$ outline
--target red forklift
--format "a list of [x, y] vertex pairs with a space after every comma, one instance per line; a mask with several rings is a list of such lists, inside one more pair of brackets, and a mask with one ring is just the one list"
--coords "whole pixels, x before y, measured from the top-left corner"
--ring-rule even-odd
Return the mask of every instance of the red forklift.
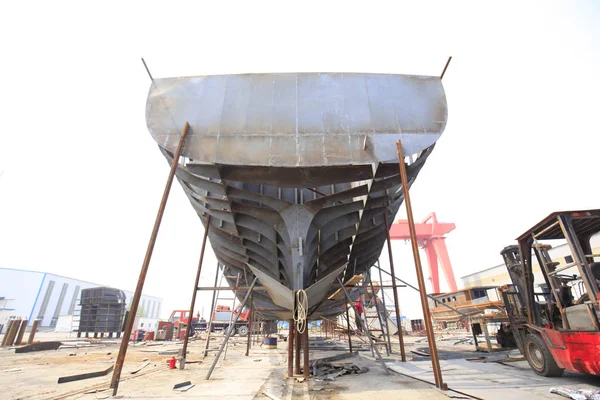
[[[600, 254], [593, 254], [590, 239], [600, 231], [600, 210], [554, 212], [517, 238], [518, 245], [508, 246], [501, 252], [513, 284], [501, 288], [507, 313], [511, 322], [511, 328], [519, 349], [535, 372], [543, 376], [562, 376], [564, 369], [600, 376], [600, 330], [599, 315]], [[552, 243], [560, 245], [561, 257], [552, 259], [549, 252]], [[540, 282], [533, 282], [536, 274]], [[535, 266], [532, 254], [537, 262]]]

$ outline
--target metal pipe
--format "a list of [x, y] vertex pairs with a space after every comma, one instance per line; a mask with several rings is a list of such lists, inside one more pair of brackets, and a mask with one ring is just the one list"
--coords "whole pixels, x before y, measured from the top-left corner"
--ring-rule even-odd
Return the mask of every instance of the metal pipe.
[[399, 343], [401, 355], [401, 360], [406, 363], [406, 358], [401, 319], [399, 307], [399, 302], [397, 290], [397, 286], [395, 276], [395, 272], [391, 244], [391, 240], [389, 230], [390, 230], [390, 226], [388, 222], [387, 211], [384, 211], [384, 219], [387, 238], [388, 251], [390, 266], [390, 270], [392, 278], [393, 293], [397, 327], [398, 329]]
[[[206, 357], [208, 354], [209, 345], [210, 341], [210, 336], [212, 329], [212, 320], [214, 312], [216, 305], [216, 295], [217, 291], [213, 291], [213, 294], [211, 304], [211, 309], [207, 325], [207, 335], [203, 357]], [[219, 276], [219, 272], [221, 268], [220, 264], [218, 262], [217, 267], [215, 278], [215, 282], [214, 286], [216, 287]]]
[[302, 335], [303, 341], [302, 345], [303, 347], [303, 378], [308, 379], [310, 375], [309, 354], [309, 333], [308, 322], [306, 322], [306, 326]]
[[144, 58], [141, 58], [141, 59], [146, 70], [152, 82], [154, 80], [145, 61]]
[[446, 63], [444, 68], [441, 74], [440, 79], [444, 79], [443, 78], [449, 65], [452, 58], [451, 56], [450, 56], [447, 61], [447, 63]]
[[[381, 326], [382, 336], [384, 327], [379, 305], [377, 304], [377, 300], [375, 295], [371, 274], [371, 270], [369, 267], [368, 276], [371, 290], [372, 298], [375, 303], [375, 307], [377, 314], [380, 328]], [[389, 356], [391, 348], [386, 343], [386, 355], [388, 355]], [[366, 315], [366, 310], [365, 312], [365, 317]]]
[[183, 128], [180, 140], [172, 161], [171, 167], [154, 225], [148, 245], [136, 288], [130, 307], [129, 317], [126, 323], [126, 325], [111, 381], [111, 388], [113, 388], [113, 396], [117, 395], [120, 377], [130, 338], [142, 291], [155, 244], [174, 177], [184, 144], [189, 128], [189, 124], [187, 121]]
[[[466, 316], [468, 316], [457, 309], [447, 304], [442, 302], [439, 300], [428, 294], [425, 295], [436, 303], [445, 307], [461, 315]], [[404, 284], [404, 286], [400, 285], [397, 287], [408, 287], [418, 292], [420, 292], [420, 290], [416, 287], [405, 281], [397, 277], [395, 279], [400, 282]], [[375, 266], [376, 269], [377, 267], [380, 271], [385, 273], [391, 276], [391, 274], [384, 270], [379, 266]], [[386, 287], [388, 286], [383, 286]]]
[[349, 320], [349, 307], [346, 307], [346, 318], [348, 330], [348, 334], [349, 348], [350, 353], [354, 352], [353, 351], [352, 346], [351, 334], [351, 330]]
[[[406, 167], [404, 160], [404, 156], [401, 141], [396, 141], [400, 172], [409, 228], [411, 239], [411, 243], [414, 259], [421, 301], [429, 347], [436, 385], [439, 388], [444, 390], [446, 386], [443, 382], [435, 340], [429, 307], [427, 302], [426, 289], [421, 263], [415, 226], [410, 198]], [[389, 243], [389, 235], [388, 237], [388, 245]], [[391, 249], [390, 251], [390, 259], [391, 257]]]
[[187, 352], [188, 342], [190, 334], [193, 319], [195, 302], [196, 301], [197, 289], [199, 283], [203, 262], [208, 233], [210, 228], [211, 216], [209, 213], [206, 220], [206, 226], [204, 234], [198, 266], [190, 307], [187, 326], [182, 349], [180, 363], [180, 369], [184, 369]]
[[[386, 371], [386, 373], [389, 373], [381, 355], [377, 347], [374, 342], [370, 333], [362, 320], [359, 317], [359, 321], [365, 333], [369, 340], [371, 346], [377, 354], [378, 360], [381, 360]], [[356, 314], [356, 309], [355, 309], [350, 296], [343, 284], [343, 283], [339, 277], [336, 278], [341, 287], [347, 300], [350, 304]]]
[[[387, 338], [388, 346], [390, 353], [392, 352], [391, 341], [389, 326], [389, 322], [388, 321], [389, 319], [386, 305], [385, 300], [385, 296], [383, 288], [381, 288], [381, 292], [382, 302], [384, 308], [385, 314], [385, 319]], [[379, 265], [379, 260], [377, 260], [377, 264], [376, 268], [379, 272], [380, 283], [384, 282], [383, 281], [382, 276], [382, 271]]]
[[[251, 335], [252, 325], [253, 305], [253, 292], [250, 292], [250, 302], [248, 318], [247, 317], [248, 324], [247, 345], [245, 356], [249, 356], [249, 353], [251, 345]], [[242, 312], [242, 310], [239, 311]]]
[[[237, 313], [234, 319], [228, 328], [225, 338], [207, 374], [206, 379], [208, 381], [215, 367], [218, 362], [222, 352], [224, 348], [227, 344], [229, 338], [235, 330], [234, 327], [238, 320], [240, 313]], [[243, 309], [249, 298], [251, 291], [249, 291], [246, 295], [241, 305], [240, 309]], [[254, 286], [258, 278], [255, 277], [251, 286], [251, 288]]]
[[293, 363], [294, 347], [295, 323], [293, 319], [289, 319], [288, 342], [288, 378], [294, 377], [293, 376]]
[[[248, 286], [232, 286], [234, 287], [226, 286], [227, 287], [221, 286], [215, 286], [217, 285], [210, 287], [197, 287], [198, 292], [199, 291], [218, 291], [222, 290], [241, 291], [246, 291], [250, 289], [250, 287]], [[258, 287], [253, 288], [253, 291], [266, 291], [266, 288], [262, 286]]]

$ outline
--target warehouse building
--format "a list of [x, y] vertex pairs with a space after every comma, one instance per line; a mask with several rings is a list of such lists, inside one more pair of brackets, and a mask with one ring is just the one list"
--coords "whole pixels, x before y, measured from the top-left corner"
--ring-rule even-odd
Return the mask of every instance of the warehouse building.
[[[39, 327], [53, 328], [57, 326], [60, 317], [72, 316], [78, 312], [79, 300], [82, 289], [104, 286], [93, 283], [45, 272], [5, 268], [0, 268], [0, 298], [7, 299], [3, 304], [0, 325], [5, 324], [8, 319], [20, 317], [24, 319], [28, 319], [30, 323], [36, 319], [40, 319]], [[154, 320], [160, 317], [162, 299], [154, 296], [142, 295], [138, 312], [138, 317]], [[127, 309], [133, 295], [132, 291], [123, 290], [126, 296]]]
[[[484, 287], [493, 286], [500, 286], [512, 283], [507, 269], [504, 263], [469, 275], [461, 277], [462, 283], [464, 288]], [[559, 262], [558, 268], [573, 262], [571, 252], [567, 244], [565, 243], [549, 249], [549, 254], [553, 261]], [[537, 284], [545, 284], [544, 279], [539, 265], [536, 261], [532, 268], [534, 275], [534, 282]], [[596, 235], [590, 239], [593, 255], [600, 254], [600, 235]], [[576, 265], [574, 267], [564, 270], [563, 274], [578, 274]]]

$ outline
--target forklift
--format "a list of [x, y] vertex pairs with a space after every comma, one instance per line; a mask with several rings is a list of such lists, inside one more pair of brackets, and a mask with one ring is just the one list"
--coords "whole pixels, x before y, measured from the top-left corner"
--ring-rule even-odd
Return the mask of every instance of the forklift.
[[[501, 288], [503, 299], [517, 345], [533, 370], [539, 375], [549, 377], [561, 376], [565, 369], [600, 376], [600, 330], [599, 315], [600, 254], [593, 254], [590, 242], [591, 237], [600, 231], [600, 209], [593, 210], [554, 212], [517, 238], [518, 245], [505, 247], [501, 253], [513, 284]], [[549, 252], [552, 241], [565, 245], [570, 253], [558, 261], [552, 261]], [[544, 282], [534, 282], [534, 276], [532, 252], [537, 260]]]

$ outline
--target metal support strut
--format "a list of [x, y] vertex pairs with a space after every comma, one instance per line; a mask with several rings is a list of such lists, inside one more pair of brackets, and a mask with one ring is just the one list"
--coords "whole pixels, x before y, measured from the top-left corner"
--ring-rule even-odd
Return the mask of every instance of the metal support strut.
[[182, 131], [178, 146], [172, 160], [170, 172], [167, 180], [155, 222], [148, 245], [136, 288], [130, 307], [129, 317], [126, 323], [124, 334], [122, 339], [111, 382], [111, 388], [113, 388], [113, 396], [117, 395], [120, 377], [131, 334], [141, 295], [154, 247], [158, 234], [164, 212], [181, 154], [189, 128], [189, 123], [186, 122]]
[[203, 262], [208, 233], [210, 228], [211, 216], [212, 215], [208, 214], [206, 222], [206, 226], [204, 234], [203, 239], [200, 256], [194, 287], [189, 313], [185, 336], [181, 354], [180, 365], [180, 369], [184, 369], [186, 359], [188, 342], [190, 334], [193, 319], [195, 302], [196, 300], [197, 290], [200, 278]]
[[397, 285], [395, 277], [395, 272], [392, 253], [391, 244], [390, 234], [389, 232], [390, 226], [388, 222], [387, 212], [384, 212], [384, 220], [386, 228], [387, 239], [390, 268], [392, 279], [393, 292], [397, 327], [398, 329], [399, 343], [401, 354], [401, 360], [406, 363], [406, 358], [401, 319], [399, 308], [399, 302], [397, 290]]
[[[212, 373], [215, 367], [219, 360], [224, 348], [227, 344], [230, 337], [235, 330], [235, 325], [237, 322], [241, 313], [241, 312], [236, 314], [232, 322], [229, 326], [226, 332], [226, 335], [223, 342], [220, 347], [218, 352], [206, 376], [206, 380], [209, 380]], [[255, 277], [250, 287], [250, 290], [246, 294], [244, 299], [240, 306], [240, 310], [243, 310], [249, 298], [253, 288], [257, 282], [258, 278]]]
[[[430, 353], [436, 386], [443, 390], [447, 390], [447, 386], [443, 382], [435, 340], [429, 307], [426, 294], [426, 288], [421, 263], [415, 226], [410, 198], [406, 167], [404, 160], [404, 155], [401, 141], [396, 141], [397, 147], [400, 173], [408, 222], [411, 238], [411, 243], [414, 259], [422, 308]], [[390, 262], [391, 260], [391, 248], [390, 250]]]
[[291, 319], [287, 322], [289, 323], [288, 336], [288, 378], [293, 377], [293, 365], [294, 345], [295, 327], [295, 323], [293, 319]]

